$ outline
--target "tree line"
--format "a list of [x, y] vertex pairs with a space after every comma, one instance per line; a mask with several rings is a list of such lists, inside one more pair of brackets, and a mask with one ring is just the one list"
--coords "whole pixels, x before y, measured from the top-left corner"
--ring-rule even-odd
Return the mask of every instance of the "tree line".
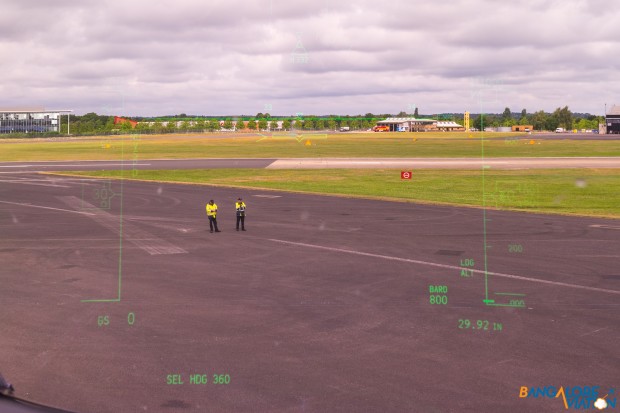
[[[130, 118], [139, 122], [135, 129], [128, 123], [114, 124], [114, 116], [100, 115], [91, 112], [84, 115], [70, 115], [72, 134], [82, 135], [138, 132], [145, 133], [212, 132], [224, 130], [246, 130], [255, 131], [282, 130], [286, 131], [299, 130], [338, 130], [345, 127], [351, 130], [367, 130], [376, 125], [377, 121], [390, 117], [412, 117], [431, 118], [439, 120], [452, 120], [462, 124], [463, 120], [463, 113], [419, 115], [416, 107], [414, 114], [402, 112], [395, 115], [367, 113], [363, 116], [336, 115], [320, 116], [311, 115], [307, 116], [300, 115], [287, 117], [273, 117], [268, 113], [258, 113], [254, 116], [224, 117], [209, 117], [189, 116], [184, 114], [153, 118], [137, 117]], [[567, 106], [550, 113], [541, 110], [530, 114], [525, 108], [520, 112], [513, 113], [507, 106], [502, 114], [472, 114], [470, 127], [482, 130], [487, 127], [494, 127], [520, 125], [533, 125], [535, 130], [554, 130], [559, 127], [567, 129], [598, 129], [598, 124], [603, 122], [605, 118], [586, 114], [574, 115]], [[63, 121], [60, 133], [67, 133], [67, 122]], [[243, 128], [239, 123], [243, 121]]]
[[532, 125], [535, 130], [545, 130], [552, 131], [559, 127], [569, 130], [576, 129], [598, 129], [600, 123], [604, 123], [604, 117], [587, 114], [578, 116], [574, 115], [567, 106], [562, 108], [558, 107], [554, 112], [548, 113], [542, 110], [529, 114], [525, 108], [519, 113], [513, 113], [507, 106], [502, 114], [480, 114], [472, 118], [471, 127], [481, 130], [487, 127], [510, 127], [516, 125]]

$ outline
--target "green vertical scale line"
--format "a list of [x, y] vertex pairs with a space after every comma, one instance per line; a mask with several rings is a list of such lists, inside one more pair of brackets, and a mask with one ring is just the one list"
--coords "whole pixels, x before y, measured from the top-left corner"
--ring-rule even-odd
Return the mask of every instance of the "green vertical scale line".
[[121, 298], [122, 267], [122, 258], [123, 236], [123, 210], [124, 198], [123, 194], [124, 172], [124, 136], [121, 140], [121, 168], [120, 191], [120, 201], [119, 224], [119, 251], [118, 274], [118, 302]]
[[484, 121], [483, 117], [482, 108], [481, 109], [480, 118], [481, 136], [481, 149], [482, 171], [482, 189], [483, 223], [483, 245], [484, 263], [484, 267], [485, 293], [485, 297], [484, 302], [487, 303], [489, 302], [488, 286], [488, 269], [487, 248], [488, 250], [487, 241], [487, 232], [486, 225], [487, 223], [486, 212], [487, 214], [486, 205], [485, 171], [484, 162], [485, 162], [484, 151], [484, 139], [483, 135], [484, 131]]

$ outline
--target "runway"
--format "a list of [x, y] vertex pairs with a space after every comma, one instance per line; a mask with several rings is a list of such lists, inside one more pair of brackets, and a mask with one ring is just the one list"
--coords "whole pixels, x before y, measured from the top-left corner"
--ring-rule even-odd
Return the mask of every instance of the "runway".
[[397, 169], [401, 168], [416, 169], [480, 169], [484, 167], [507, 170], [512, 169], [575, 168], [620, 168], [620, 157], [563, 157], [551, 158], [546, 158], [380, 158], [290, 158], [286, 159], [256, 158], [222, 159], [217, 158], [203, 159], [164, 159], [124, 161], [71, 161], [39, 162], [0, 162], [0, 174], [18, 172], [82, 171], [131, 169], [136, 170], [184, 169], [243, 168], [296, 169], [328, 169], [332, 168]]
[[[601, 386], [602, 392], [618, 386], [617, 344], [620, 339], [620, 225], [614, 220], [540, 215], [243, 189], [50, 176], [28, 172], [0, 175], [0, 245], [3, 315], [0, 339], [2, 373], [22, 397], [82, 412], [163, 412], [178, 411], [249, 412], [555, 412], [565, 410], [560, 399], [518, 398], [520, 386]], [[247, 232], [234, 231], [234, 201], [241, 195], [248, 205]], [[221, 233], [209, 234], [204, 207], [209, 198], [218, 203]], [[228, 384], [213, 384], [213, 375], [230, 378]]]

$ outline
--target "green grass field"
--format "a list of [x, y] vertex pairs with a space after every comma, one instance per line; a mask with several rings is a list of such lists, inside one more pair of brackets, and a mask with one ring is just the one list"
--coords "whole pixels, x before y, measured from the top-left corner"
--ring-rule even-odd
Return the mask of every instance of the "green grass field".
[[[415, 171], [412, 180], [400, 180], [400, 170], [276, 170], [254, 169], [215, 169], [208, 170], [137, 171], [136, 179], [253, 188], [274, 189], [348, 196], [481, 207], [483, 203], [482, 171], [424, 170]], [[562, 170], [548, 170], [486, 171], [484, 182], [484, 204], [490, 208], [548, 213], [620, 218], [620, 169], [606, 169]], [[79, 175], [98, 177], [127, 178], [132, 176], [130, 171], [114, 171], [110, 172], [84, 172]]]
[[484, 157], [564, 157], [587, 156], [620, 156], [620, 141], [573, 140], [537, 141], [535, 135], [503, 134], [484, 134], [488, 139], [482, 139], [480, 134], [451, 133], [361, 133], [322, 135], [307, 134], [296, 136], [286, 134], [240, 135], [211, 134], [207, 135], [133, 135], [79, 139], [63, 141], [51, 140], [47, 141], [9, 140], [0, 142], [0, 161], [93, 160], [207, 158], [293, 158], [316, 157], [480, 157], [484, 141]]

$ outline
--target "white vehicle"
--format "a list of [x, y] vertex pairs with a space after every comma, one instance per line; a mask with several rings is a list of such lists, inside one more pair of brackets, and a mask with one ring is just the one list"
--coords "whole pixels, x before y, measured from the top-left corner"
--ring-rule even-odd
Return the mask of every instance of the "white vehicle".
[[558, 128], [560, 127], [556, 128], [555, 132], [558, 133], [564, 133], [565, 131], [565, 129], [563, 128]]

